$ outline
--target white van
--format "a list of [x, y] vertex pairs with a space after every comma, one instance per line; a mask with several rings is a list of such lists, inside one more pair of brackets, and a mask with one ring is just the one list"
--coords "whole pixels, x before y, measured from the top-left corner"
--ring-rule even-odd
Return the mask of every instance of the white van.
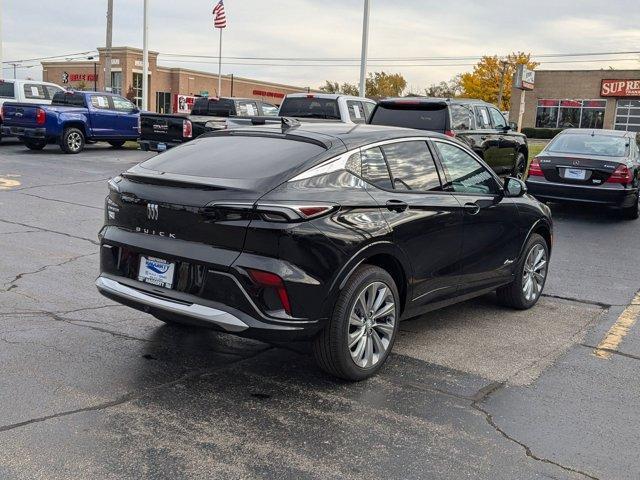
[[[65, 89], [55, 84], [51, 83], [33, 80], [27, 80], [7, 79], [5, 80], [0, 80], [0, 107], [6, 102], [14, 102], [38, 104], [50, 104], [54, 94]], [[2, 117], [0, 114], [0, 126], [1, 128]], [[0, 133], [0, 141], [2, 137]]]

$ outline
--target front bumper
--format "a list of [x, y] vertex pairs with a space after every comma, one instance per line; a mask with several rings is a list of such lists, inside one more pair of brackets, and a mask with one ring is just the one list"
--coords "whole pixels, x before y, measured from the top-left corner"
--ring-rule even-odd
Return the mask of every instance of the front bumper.
[[32, 128], [12, 126], [2, 126], [2, 135], [8, 137], [32, 138], [37, 139], [46, 139], [46, 128]]
[[609, 186], [589, 186], [550, 182], [545, 180], [537, 180], [528, 179], [526, 183], [529, 193], [538, 199], [551, 201], [572, 202], [590, 204], [599, 204], [608, 206], [623, 207], [632, 206], [636, 200], [636, 196], [638, 192], [638, 188], [631, 188], [618, 184], [612, 184]]
[[[152, 151], [161, 152], [179, 145], [182, 143], [174, 142], [165, 142], [149, 140], [138, 140], [138, 144], [140, 145], [141, 150], [146, 151]], [[160, 147], [164, 144], [164, 148]]]

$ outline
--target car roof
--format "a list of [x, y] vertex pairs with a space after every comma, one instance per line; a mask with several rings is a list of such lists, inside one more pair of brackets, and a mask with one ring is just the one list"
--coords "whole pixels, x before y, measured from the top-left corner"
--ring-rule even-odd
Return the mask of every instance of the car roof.
[[[402, 138], [417, 137], [451, 139], [446, 136], [435, 132], [398, 127], [361, 124], [350, 124], [334, 122], [332, 123], [303, 123], [299, 126], [288, 129], [285, 134], [293, 136], [306, 138], [311, 141], [323, 141], [332, 144], [337, 140], [349, 150], [377, 142]], [[228, 130], [229, 133], [237, 135], [247, 134], [247, 135], [259, 133], [266, 134], [282, 135], [282, 127], [278, 124], [271, 124], [267, 125], [247, 127]]]
[[636, 137], [638, 132], [634, 132], [618, 130], [604, 129], [597, 129], [575, 128], [568, 128], [559, 133], [562, 134], [590, 134], [602, 136], [623, 137], [627, 137], [632, 138]]
[[460, 98], [422, 97], [389, 97], [379, 101], [380, 104], [400, 102], [423, 103], [435, 103], [455, 105], [459, 104], [464, 105], [475, 104], [496, 107], [495, 105], [480, 99]]
[[312, 98], [331, 99], [335, 100], [339, 98], [344, 98], [348, 100], [366, 101], [375, 103], [375, 101], [371, 99], [364, 97], [355, 96], [336, 93], [298, 93], [288, 94], [285, 98], [306, 98], [304, 97]]

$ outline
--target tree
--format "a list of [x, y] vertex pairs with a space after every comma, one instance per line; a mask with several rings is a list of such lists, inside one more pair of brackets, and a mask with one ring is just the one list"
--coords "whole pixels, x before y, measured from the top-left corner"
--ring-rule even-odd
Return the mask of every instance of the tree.
[[460, 79], [461, 75], [457, 75], [447, 82], [443, 81], [437, 84], [433, 84], [429, 87], [425, 89], [426, 96], [430, 97], [447, 98], [451, 98], [458, 97], [462, 92], [462, 88], [460, 83]]
[[460, 78], [460, 84], [462, 91], [462, 96], [472, 98], [481, 99], [488, 102], [496, 104], [498, 99], [503, 69], [504, 67], [504, 79], [503, 98], [502, 105], [497, 106], [503, 110], [509, 110], [511, 97], [511, 91], [513, 83], [513, 77], [518, 65], [522, 64], [526, 65], [530, 70], [540, 65], [536, 62], [531, 61], [531, 54], [520, 52], [509, 54], [503, 61], [497, 56], [484, 56], [474, 67], [473, 72], [463, 73]]
[[[373, 99], [377, 99], [387, 97], [401, 96], [408, 83], [401, 74], [388, 74], [384, 72], [375, 72], [369, 74], [366, 83], [366, 96]], [[328, 93], [339, 93], [357, 96], [359, 95], [359, 90], [357, 85], [345, 82], [341, 85], [337, 82], [326, 80], [325, 85], [318, 88], [322, 91]]]

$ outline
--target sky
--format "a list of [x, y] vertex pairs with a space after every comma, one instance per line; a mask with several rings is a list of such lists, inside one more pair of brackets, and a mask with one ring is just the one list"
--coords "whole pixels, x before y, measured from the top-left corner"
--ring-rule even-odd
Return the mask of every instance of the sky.
[[[369, 55], [371, 59], [369, 70], [403, 74], [413, 92], [472, 69], [473, 60], [426, 60], [414, 62], [388, 60], [416, 57], [503, 55], [513, 51], [524, 51], [536, 54], [594, 52], [640, 51], [640, 9], [637, 0], [539, 0], [526, 2], [495, 0], [476, 1], [388, 0], [371, 0], [371, 17]], [[224, 0], [229, 24], [223, 34], [223, 55], [239, 57], [324, 58], [355, 59], [347, 62], [293, 62], [289, 60], [267, 61], [278, 65], [236, 65], [240, 63], [266, 63], [246, 59], [225, 60], [223, 72], [256, 79], [316, 88], [328, 80], [357, 83], [362, 32], [363, 0]], [[0, 0], [2, 12], [3, 61], [9, 61], [89, 51], [105, 44], [106, 12], [107, 0]], [[149, 0], [149, 48], [162, 54], [218, 55], [218, 33], [213, 29], [211, 11], [215, 1], [199, 0]], [[142, 0], [114, 0], [114, 22], [113, 45], [142, 47]], [[598, 62], [557, 64], [544, 63], [538, 69], [576, 69], [623, 68], [640, 69], [640, 54], [603, 55]], [[217, 59], [189, 60], [160, 56], [159, 64], [217, 72]], [[41, 78], [41, 67], [18, 70], [18, 78]], [[5, 63], [4, 77], [14, 76]], [[405, 66], [409, 62], [420, 66]]]

